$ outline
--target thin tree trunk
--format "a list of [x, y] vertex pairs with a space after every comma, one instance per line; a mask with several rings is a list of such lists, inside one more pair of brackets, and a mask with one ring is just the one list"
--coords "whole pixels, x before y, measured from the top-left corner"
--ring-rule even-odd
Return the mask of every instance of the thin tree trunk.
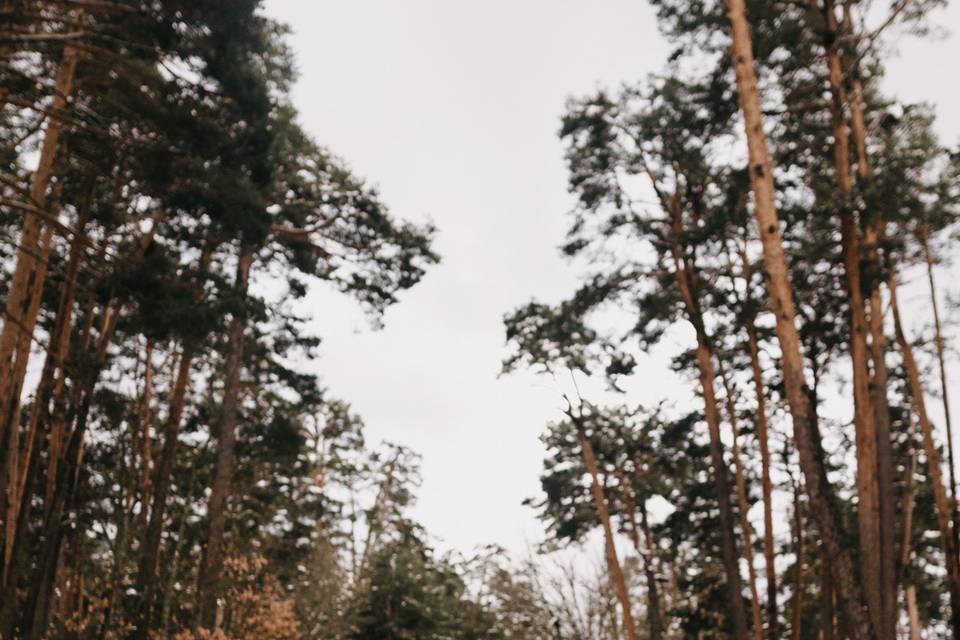
[[749, 25], [745, 12], [745, 0], [726, 0], [731, 30], [731, 57], [735, 73], [741, 110], [744, 118], [749, 160], [749, 174], [755, 201], [754, 212], [762, 244], [768, 296], [776, 322], [776, 330], [782, 354], [781, 365], [786, 395], [793, 421], [795, 439], [810, 505], [829, 555], [834, 578], [845, 614], [848, 618], [852, 640], [874, 640], [876, 636], [869, 615], [864, 615], [862, 589], [847, 541], [837, 500], [827, 477], [819, 433], [804, 370], [792, 291], [776, 207], [772, 168], [765, 134]]
[[766, 411], [766, 391], [759, 359], [759, 349], [757, 331], [754, 318], [750, 317], [747, 323], [748, 344], [754, 388], [757, 399], [756, 420], [761, 457], [764, 527], [764, 551], [767, 594], [768, 640], [778, 640], [777, 584], [775, 558], [775, 540], [773, 526], [772, 483], [770, 472], [769, 433]]
[[802, 617], [804, 602], [804, 540], [803, 522], [799, 489], [795, 488], [794, 517], [795, 539], [795, 551], [796, 555], [795, 570], [794, 596], [792, 616], [791, 635], [792, 640], [800, 640], [802, 629]]
[[891, 273], [888, 282], [891, 309], [894, 317], [895, 333], [908, 379], [909, 390], [921, 429], [924, 448], [930, 475], [930, 482], [933, 490], [935, 508], [946, 565], [951, 606], [951, 622], [954, 638], [960, 637], [960, 569], [952, 526], [952, 515], [946, 490], [942, 476], [940, 456], [934, 439], [932, 426], [927, 415], [923, 388], [917, 363], [914, 357], [912, 347], [905, 335], [899, 310], [895, 275]]
[[935, 333], [935, 344], [938, 362], [942, 400], [944, 415], [949, 471], [951, 507], [954, 536], [954, 546], [960, 551], [960, 509], [958, 511], [956, 469], [954, 452], [952, 424], [947, 379], [945, 351], [933, 266], [934, 262], [930, 246], [928, 225], [924, 223], [922, 230], [922, 237]]
[[683, 228], [682, 214], [676, 193], [671, 201], [661, 198], [664, 211], [671, 219], [671, 250], [674, 266], [674, 274], [686, 311], [688, 319], [695, 331], [697, 339], [696, 355], [702, 396], [704, 401], [704, 413], [708, 428], [712, 474], [717, 493], [721, 534], [721, 549], [726, 576], [731, 617], [735, 637], [739, 640], [747, 640], [749, 636], [747, 618], [742, 595], [743, 590], [730, 496], [731, 491], [727, 465], [724, 459], [718, 406], [715, 391], [714, 353], [705, 326], [696, 291], [698, 276], [695, 265], [682, 254], [679, 238]]
[[144, 355], [144, 379], [140, 413], [138, 417], [139, 423], [139, 441], [140, 485], [139, 489], [142, 503], [141, 512], [145, 516], [147, 509], [147, 498], [149, 494], [152, 459], [150, 424], [154, 373], [153, 362], [154, 342], [152, 338], [147, 338]]
[[739, 507], [739, 517], [742, 537], [741, 542], [748, 569], [748, 584], [751, 595], [751, 599], [754, 630], [754, 637], [758, 640], [763, 640], [763, 629], [762, 612], [757, 584], [753, 548], [751, 526], [749, 520], [749, 501], [746, 487], [746, 483], [739, 443], [739, 423], [736, 412], [732, 386], [725, 371], [722, 359], [718, 358], [718, 365], [721, 382], [725, 392], [726, 408], [732, 434], [732, 453], [734, 461], [735, 475]]
[[759, 354], [759, 341], [756, 323], [756, 312], [750, 291], [752, 276], [749, 260], [744, 246], [740, 251], [742, 275], [747, 288], [744, 303], [746, 332], [748, 339], [748, 347], [756, 404], [755, 419], [760, 449], [764, 524], [764, 549], [768, 626], [767, 630], [768, 640], [779, 640], [777, 596], [777, 584], [775, 560], [775, 538], [773, 526], [772, 484], [770, 470], [769, 431], [766, 406], [766, 391]]
[[136, 589], [141, 601], [135, 637], [146, 637], [151, 619], [152, 604], [155, 590], [162, 535], [165, 522], [168, 493], [172, 482], [180, 431], [193, 358], [193, 350], [191, 346], [185, 346], [180, 358], [169, 401], [169, 408], [164, 430], [164, 440], [153, 482], [153, 493], [150, 502], [150, 515], [140, 555]]
[[591, 485], [597, 511], [600, 518], [604, 534], [606, 553], [611, 581], [622, 609], [622, 620], [625, 633], [628, 640], [637, 640], [636, 626], [633, 618], [629, 594], [621, 566], [617, 554], [606, 499], [599, 481], [599, 472], [592, 447], [586, 435], [580, 418], [571, 411], [569, 415], [575, 426], [585, 465], [591, 477]]
[[[216, 628], [218, 619], [218, 603], [224, 559], [224, 546], [223, 541], [226, 523], [226, 504], [230, 495], [235, 458], [235, 447], [236, 429], [240, 407], [240, 378], [244, 354], [244, 337], [247, 326], [246, 313], [239, 312], [232, 318], [228, 334], [229, 352], [225, 368], [225, 378], [222, 413], [217, 444], [217, 464], [208, 509], [209, 527], [200, 570], [198, 597], [200, 626], [211, 630]], [[250, 269], [254, 256], [253, 249], [244, 243], [240, 251], [234, 288], [239, 295], [245, 297], [247, 292]]]
[[653, 564], [652, 553], [642, 547], [639, 532], [639, 526], [637, 518], [636, 496], [624, 477], [620, 474], [619, 479], [629, 524], [629, 533], [636, 552], [641, 559], [647, 585], [647, 616], [650, 640], [661, 640], [663, 636], [663, 623], [658, 586]]
[[910, 640], [920, 640], [920, 625], [916, 593], [916, 587], [913, 585], [908, 585], [906, 592], [906, 596], [909, 620], [909, 626]]

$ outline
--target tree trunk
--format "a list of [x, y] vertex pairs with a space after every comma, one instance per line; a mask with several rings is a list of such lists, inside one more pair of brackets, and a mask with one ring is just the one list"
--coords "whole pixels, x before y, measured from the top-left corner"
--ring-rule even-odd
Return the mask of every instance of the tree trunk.
[[951, 606], [951, 622], [954, 638], [960, 637], [960, 571], [952, 526], [952, 515], [946, 489], [943, 482], [939, 452], [934, 440], [932, 426], [927, 415], [923, 388], [918, 367], [913, 354], [913, 349], [905, 335], [899, 310], [895, 276], [891, 273], [888, 282], [891, 309], [894, 317], [896, 339], [901, 351], [904, 367], [907, 373], [910, 395], [919, 421], [934, 497], [935, 508], [946, 565]]
[[804, 591], [804, 539], [803, 522], [799, 489], [795, 488], [794, 517], [795, 539], [795, 551], [796, 555], [795, 570], [794, 597], [792, 616], [791, 635], [792, 640], [801, 640]]
[[766, 391], [759, 359], [759, 349], [757, 331], [754, 318], [750, 317], [747, 322], [748, 343], [755, 394], [757, 398], [756, 421], [761, 457], [761, 463], [764, 521], [764, 551], [767, 594], [768, 640], [778, 640], [777, 582], [775, 560], [775, 542], [773, 526], [772, 483], [770, 473], [769, 437], [766, 410]]
[[625, 479], [622, 475], [619, 479], [627, 512], [631, 540], [638, 555], [641, 559], [647, 585], [647, 615], [650, 640], [661, 640], [663, 636], [663, 623], [657, 578], [654, 570], [652, 552], [644, 549], [641, 543], [637, 518], [636, 496]]
[[822, 14], [825, 24], [824, 36], [831, 94], [830, 112], [833, 124], [834, 155], [840, 223], [842, 255], [846, 281], [849, 315], [849, 345], [852, 367], [857, 473], [858, 519], [862, 582], [871, 619], [879, 638], [889, 638], [884, 622], [882, 560], [880, 533], [881, 525], [879, 471], [877, 452], [878, 436], [870, 376], [869, 355], [866, 339], [867, 326], [861, 269], [861, 242], [853, 207], [853, 180], [850, 171], [849, 133], [844, 114], [846, 96], [843, 87], [843, 70], [839, 45], [835, 11], [832, 0], [825, 0]]
[[930, 246], [928, 225], [924, 223], [922, 230], [922, 238], [935, 332], [935, 345], [937, 354], [945, 427], [949, 470], [951, 506], [955, 548], [960, 549], [960, 510], [958, 510], [956, 470], [954, 452], [952, 426], [945, 358], [945, 350], [933, 266], [934, 262]]
[[715, 391], [714, 354], [705, 326], [696, 291], [697, 274], [695, 266], [682, 254], [679, 239], [683, 227], [682, 214], [675, 194], [672, 203], [664, 203], [665, 212], [672, 217], [671, 250], [676, 281], [686, 310], [688, 320], [696, 332], [697, 340], [696, 354], [702, 395], [704, 402], [704, 413], [709, 432], [711, 467], [717, 493], [721, 539], [721, 547], [731, 607], [730, 612], [735, 637], [739, 640], [747, 640], [749, 636], [746, 612], [743, 604], [742, 585], [730, 497], [729, 471], [724, 460], [719, 413]]
[[907, 587], [906, 596], [909, 620], [909, 626], [910, 640], [921, 640], [919, 615], [918, 610], [916, 594], [916, 588], [913, 584]]
[[[880, 285], [882, 267], [879, 248], [884, 223], [881, 211], [872, 211], [865, 226], [863, 247], [867, 266], [864, 281], [870, 313], [869, 320], [873, 374], [870, 383], [876, 433], [877, 477], [878, 487], [878, 519], [880, 564], [879, 568], [881, 616], [880, 635], [891, 640], [895, 640], [897, 623], [897, 596], [896, 539], [894, 528], [886, 525], [896, 519], [893, 458], [888, 393], [888, 371], [885, 359], [888, 347], [884, 326]], [[862, 185], [867, 186], [872, 174], [872, 169], [866, 149], [865, 109], [862, 85], [855, 76], [851, 82], [850, 100], [851, 128], [857, 160], [857, 173]], [[848, 4], [844, 6], [845, 24], [851, 24]]]
[[766, 407], [766, 391], [759, 354], [759, 341], [756, 323], [756, 311], [751, 292], [752, 274], [745, 246], [739, 249], [743, 279], [746, 287], [745, 299], [742, 304], [748, 341], [748, 350], [756, 403], [755, 420], [760, 448], [764, 527], [764, 549], [768, 627], [767, 632], [768, 640], [779, 640], [777, 597], [777, 585], [775, 559], [775, 539], [773, 526], [772, 482], [770, 472], [769, 432]]
[[[232, 318], [228, 334], [229, 352], [225, 368], [224, 394], [218, 439], [216, 469], [208, 507], [209, 526], [199, 576], [198, 602], [200, 627], [212, 630], [217, 626], [219, 600], [224, 559], [224, 546], [223, 541], [226, 522], [226, 504], [230, 495], [235, 458], [234, 450], [237, 424], [240, 407], [240, 378], [244, 354], [244, 339], [247, 326], [246, 314], [242, 310]], [[246, 298], [250, 269], [254, 256], [252, 248], [245, 244], [241, 247], [234, 288], [240, 296]]]
[[632, 614], [629, 593], [616, 550], [609, 512], [603, 489], [599, 481], [599, 472], [591, 444], [585, 434], [580, 418], [574, 415], [572, 410], [569, 414], [576, 427], [578, 439], [586, 467], [591, 477], [591, 485], [597, 511], [600, 518], [604, 534], [606, 554], [611, 581], [622, 609], [622, 621], [627, 640], [637, 640], [636, 626]]
[[[14, 540], [18, 528], [17, 523], [20, 510], [27, 490], [29, 461], [41, 435], [42, 428], [47, 425], [49, 416], [48, 405], [58, 372], [62, 381], [64, 363], [71, 333], [73, 307], [76, 295], [77, 279], [82, 258], [82, 239], [90, 217], [94, 184], [91, 179], [90, 187], [80, 208], [63, 282], [60, 291], [60, 298], [39, 383], [36, 390], [28, 421], [25, 440], [22, 455], [14, 449], [9, 455], [16, 455], [24, 464], [12, 464], [10, 468], [10, 483], [6, 533], [1, 584], [5, 584], [13, 554]], [[38, 302], [40, 292], [35, 290], [34, 294]]]
[[732, 451], [734, 463], [739, 509], [739, 517], [742, 536], [741, 542], [748, 569], [748, 584], [751, 596], [754, 631], [754, 637], [758, 640], [763, 640], [763, 625], [761, 607], [757, 584], [753, 548], [751, 525], [749, 521], [749, 501], [746, 487], [746, 483], [739, 443], [739, 423], [736, 412], [733, 390], [723, 365], [722, 359], [718, 358], [718, 364], [721, 381], [725, 393], [726, 407], [732, 435]]
[[164, 430], [164, 440], [153, 482], [153, 492], [150, 502], [150, 515], [140, 556], [136, 588], [140, 598], [137, 626], [135, 637], [145, 638], [149, 628], [163, 531], [166, 514], [167, 498], [172, 481], [180, 430], [193, 358], [193, 348], [186, 345], [181, 355], [169, 401], [169, 408]]
[[874, 640], [876, 636], [870, 618], [864, 613], [862, 590], [847, 541], [838, 504], [827, 477], [819, 435], [803, 365], [792, 290], [776, 207], [772, 168], [764, 130], [749, 24], [746, 18], [744, 0], [726, 0], [732, 39], [731, 51], [741, 110], [744, 118], [749, 160], [749, 173], [755, 200], [754, 212], [762, 244], [768, 297], [776, 320], [776, 330], [782, 354], [781, 365], [786, 395], [793, 422], [795, 439], [810, 505], [829, 555], [834, 579], [850, 628], [852, 640]]

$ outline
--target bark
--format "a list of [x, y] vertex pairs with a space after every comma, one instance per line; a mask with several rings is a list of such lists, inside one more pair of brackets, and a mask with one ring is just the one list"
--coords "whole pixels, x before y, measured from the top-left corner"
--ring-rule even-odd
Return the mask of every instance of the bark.
[[741, 110], [744, 120], [748, 150], [750, 179], [755, 202], [754, 213], [762, 244], [767, 291], [772, 311], [776, 319], [776, 331], [782, 355], [781, 366], [787, 400], [793, 421], [794, 435], [810, 506], [831, 561], [834, 582], [849, 625], [852, 640], [871, 640], [876, 637], [869, 615], [864, 612], [862, 590], [847, 541], [837, 501], [827, 477], [816, 419], [805, 374], [796, 324], [796, 312], [776, 206], [771, 162], [765, 134], [749, 25], [746, 17], [744, 0], [726, 0], [732, 36], [731, 50]]
[[612, 585], [622, 608], [622, 622], [627, 640], [637, 640], [638, 636], [632, 613], [629, 593], [616, 550], [609, 512], [604, 492], [599, 480], [599, 471], [592, 447], [585, 433], [581, 419], [570, 411], [568, 414], [576, 426], [577, 434], [585, 465], [591, 477], [591, 486], [596, 508], [601, 521], [604, 534], [606, 554]]
[[921, 636], [920, 631], [920, 624], [919, 617], [916, 594], [916, 587], [913, 585], [909, 585], [906, 591], [906, 596], [909, 620], [909, 626], [910, 640], [920, 640]]
[[725, 393], [726, 407], [732, 434], [732, 452], [734, 463], [739, 510], [739, 516], [742, 538], [741, 542], [748, 569], [748, 584], [751, 596], [754, 631], [754, 637], [758, 640], [763, 640], [763, 624], [761, 607], [757, 584], [752, 539], [752, 530], [749, 520], [749, 502], [739, 442], [739, 422], [737, 417], [732, 387], [724, 368], [722, 359], [718, 359], [720, 376]]
[[[229, 351], [226, 364], [222, 411], [217, 442], [217, 462], [211, 494], [208, 505], [209, 524], [199, 577], [198, 601], [200, 626], [211, 630], [217, 627], [219, 600], [224, 559], [224, 536], [226, 521], [226, 504], [230, 495], [235, 459], [236, 428], [240, 409], [240, 378], [244, 353], [244, 340], [247, 322], [245, 314], [241, 312], [233, 316], [228, 333]], [[242, 245], [238, 262], [235, 288], [238, 294], [245, 297], [247, 292], [250, 268], [254, 257], [252, 247]]]
[[942, 476], [940, 456], [934, 439], [933, 430], [926, 411], [924, 392], [917, 363], [914, 357], [912, 347], [906, 337], [902, 324], [897, 297], [897, 287], [895, 277], [892, 273], [887, 281], [890, 294], [890, 304], [894, 319], [895, 333], [908, 379], [909, 393], [921, 428], [922, 438], [934, 496], [935, 509], [946, 565], [951, 606], [951, 622], [954, 638], [960, 637], [960, 570], [952, 525], [952, 516], [947, 493]]

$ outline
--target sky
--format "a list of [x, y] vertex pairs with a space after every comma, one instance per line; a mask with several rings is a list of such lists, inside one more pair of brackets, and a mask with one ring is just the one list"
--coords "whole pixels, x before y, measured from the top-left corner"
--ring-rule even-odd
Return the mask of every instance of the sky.
[[[410, 447], [423, 455], [420, 497], [412, 513], [446, 547], [466, 551], [492, 542], [519, 551], [541, 539], [542, 528], [522, 499], [537, 496], [543, 451], [538, 438], [546, 423], [559, 417], [567, 382], [523, 373], [498, 376], [505, 349], [502, 315], [528, 300], [557, 301], [577, 285], [577, 272], [558, 253], [572, 204], [557, 130], [566, 98], [640, 79], [661, 69], [669, 49], [657, 31], [651, 6], [642, 0], [266, 0], [266, 13], [293, 28], [289, 41], [301, 72], [292, 96], [306, 130], [375, 185], [395, 216], [438, 225], [436, 247], [443, 261], [386, 313], [384, 328], [376, 332], [352, 302], [329, 292], [314, 292], [309, 299], [323, 343], [319, 369], [332, 394], [347, 400], [365, 420], [368, 442], [390, 441]], [[937, 107], [939, 134], [953, 144], [960, 142], [960, 89], [943, 75], [944, 61], [960, 61], [960, 38], [940, 34], [935, 38], [903, 40], [888, 67], [887, 90], [902, 99], [929, 102]], [[694, 387], [666, 370], [666, 355], [656, 353], [643, 361], [628, 402], [653, 403], [663, 397], [690, 403]], [[943, 31], [960, 27], [960, 3], [937, 15]]]

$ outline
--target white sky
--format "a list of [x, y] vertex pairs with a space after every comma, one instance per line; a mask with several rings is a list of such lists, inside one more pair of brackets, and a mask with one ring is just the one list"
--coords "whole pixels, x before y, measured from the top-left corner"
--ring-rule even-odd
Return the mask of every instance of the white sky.
[[[436, 245], [444, 261], [386, 315], [386, 329], [375, 333], [350, 302], [329, 294], [311, 297], [318, 330], [323, 337], [321, 370], [332, 393], [351, 402], [366, 423], [369, 443], [388, 440], [412, 447], [423, 455], [423, 482], [414, 516], [447, 545], [466, 551], [480, 544], [498, 543], [516, 551], [541, 538], [541, 527], [521, 501], [538, 493], [542, 454], [538, 437], [547, 421], [559, 417], [561, 384], [520, 374], [497, 379], [504, 348], [502, 315], [533, 296], [553, 302], [574, 289], [577, 274], [557, 255], [570, 205], [561, 145], [556, 134], [566, 97], [640, 78], [663, 67], [668, 47], [658, 35], [650, 6], [643, 0], [266, 0], [267, 14], [293, 26], [291, 41], [302, 74], [293, 95], [306, 129], [378, 187], [395, 215], [415, 220], [433, 219], [441, 231]], [[937, 106], [941, 136], [955, 144], [960, 138], [960, 90], [943, 65], [960, 63], [960, 37], [925, 42], [905, 41], [888, 67], [888, 89], [904, 99], [929, 101]], [[663, 396], [691, 399], [692, 389], [665, 370], [662, 356], [644, 362], [631, 402], [652, 402]], [[960, 27], [960, 6], [940, 13], [944, 27]]]

